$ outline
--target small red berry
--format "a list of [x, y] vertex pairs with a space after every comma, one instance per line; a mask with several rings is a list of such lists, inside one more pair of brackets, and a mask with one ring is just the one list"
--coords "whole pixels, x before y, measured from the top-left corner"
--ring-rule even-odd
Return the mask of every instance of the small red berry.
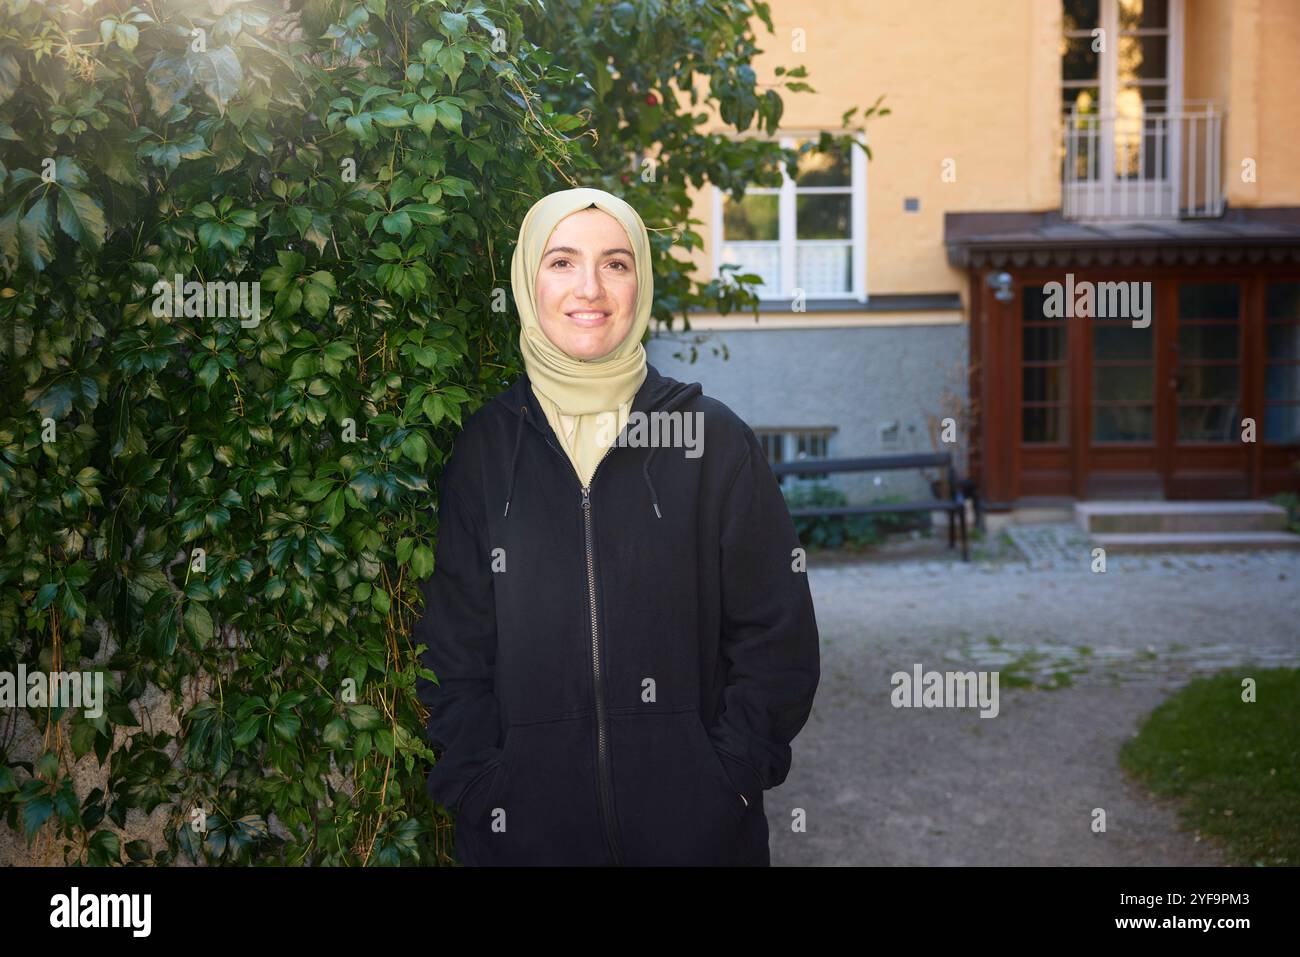
[[651, 92], [646, 94], [645, 100], [646, 104], [653, 107], [658, 105], [658, 101], [654, 93]]

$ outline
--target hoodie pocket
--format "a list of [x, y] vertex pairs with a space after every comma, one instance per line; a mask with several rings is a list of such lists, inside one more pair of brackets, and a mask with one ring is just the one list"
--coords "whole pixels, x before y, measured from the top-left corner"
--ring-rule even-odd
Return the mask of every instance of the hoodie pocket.
[[610, 714], [616, 804], [625, 863], [636, 865], [726, 865], [734, 862], [741, 846], [741, 825], [747, 811], [741, 796], [734, 788], [694, 708], [677, 712]]
[[467, 864], [480, 866], [553, 865], [596, 865], [608, 863], [598, 816], [593, 753], [594, 726], [590, 715], [554, 721], [512, 725], [507, 732], [497, 767], [474, 782], [462, 803], [466, 813], [456, 826]]

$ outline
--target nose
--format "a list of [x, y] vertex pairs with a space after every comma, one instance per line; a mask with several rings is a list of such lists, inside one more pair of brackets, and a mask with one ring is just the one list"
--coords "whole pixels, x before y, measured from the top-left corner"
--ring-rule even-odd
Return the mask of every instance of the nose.
[[603, 297], [603, 284], [599, 270], [599, 263], [586, 265], [578, 271], [574, 293], [579, 298], [585, 300], [598, 300]]

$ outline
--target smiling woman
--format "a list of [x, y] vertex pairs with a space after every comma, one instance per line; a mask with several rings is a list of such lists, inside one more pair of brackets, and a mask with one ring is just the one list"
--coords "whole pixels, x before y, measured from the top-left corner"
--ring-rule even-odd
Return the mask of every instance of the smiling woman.
[[[629, 204], [600, 189], [573, 189], [544, 196], [525, 216], [511, 268], [526, 374], [467, 421], [441, 477], [435, 575], [422, 584], [426, 609], [413, 635], [438, 683], [419, 678], [417, 689], [429, 709], [428, 740], [441, 754], [428, 779], [429, 794], [457, 813], [457, 849], [468, 864], [770, 864], [762, 791], [782, 783], [791, 765], [790, 742], [806, 722], [819, 676], [817, 628], [793, 522], [755, 435], [727, 406], [648, 366], [642, 344], [654, 293], [647, 228]], [[618, 441], [631, 421], [679, 412], [702, 427], [681, 438], [691, 450]], [[616, 409], [620, 433], [612, 436], [605, 417]]]
[[591, 206], [562, 220], [553, 232], [536, 281], [536, 296], [539, 322], [548, 339], [569, 355], [582, 361], [604, 357], [626, 339], [633, 320], [638, 285], [633, 252], [627, 248], [628, 239], [623, 228], [611, 215]]

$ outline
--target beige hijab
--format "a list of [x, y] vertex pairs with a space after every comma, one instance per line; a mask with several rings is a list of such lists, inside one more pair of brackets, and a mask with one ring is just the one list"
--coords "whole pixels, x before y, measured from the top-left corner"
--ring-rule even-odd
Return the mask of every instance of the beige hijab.
[[[512, 288], [521, 323], [520, 345], [531, 387], [552, 428], [585, 486], [590, 484], [598, 463], [626, 424], [633, 398], [647, 375], [645, 351], [641, 341], [649, 321], [654, 291], [648, 232], [636, 211], [625, 201], [601, 189], [577, 188], [550, 193], [532, 206], [522, 222], [511, 265]], [[542, 256], [554, 228], [568, 215], [594, 205], [623, 224], [636, 262], [637, 288], [633, 322], [624, 340], [609, 355], [591, 360], [575, 358], [560, 350], [546, 335], [538, 321], [535, 286]]]

